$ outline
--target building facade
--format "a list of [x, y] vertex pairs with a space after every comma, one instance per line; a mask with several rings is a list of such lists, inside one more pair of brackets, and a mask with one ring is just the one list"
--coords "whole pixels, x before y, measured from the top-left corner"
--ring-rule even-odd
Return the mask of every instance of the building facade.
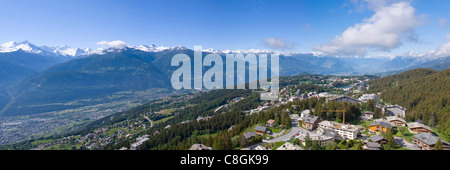
[[313, 130], [317, 128], [318, 126], [319, 121], [320, 121], [318, 117], [313, 115], [308, 115], [310, 114], [306, 115], [305, 115], [302, 122], [302, 127], [309, 130]]
[[353, 140], [357, 138], [357, 135], [359, 131], [359, 127], [357, 126], [351, 125], [328, 121], [323, 121], [319, 123], [319, 129], [326, 129], [333, 130], [338, 134], [336, 138], [339, 139], [349, 139]]
[[[420, 133], [416, 135], [412, 138], [413, 143], [417, 145], [420, 149], [425, 150], [430, 150], [434, 149], [434, 147], [439, 138], [436, 136], [430, 133]], [[450, 150], [450, 145], [448, 142], [441, 140], [443, 146], [443, 150]]]
[[407, 125], [408, 127], [411, 132], [420, 133], [432, 133], [432, 131], [430, 127], [424, 124], [417, 122], [409, 122], [411, 123], [407, 123]]

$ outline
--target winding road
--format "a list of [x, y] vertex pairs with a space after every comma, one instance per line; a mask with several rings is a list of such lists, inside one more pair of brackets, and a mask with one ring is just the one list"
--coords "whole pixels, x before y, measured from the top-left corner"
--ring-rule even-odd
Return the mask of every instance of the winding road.
[[247, 147], [242, 150], [251, 150], [255, 148], [260, 145], [264, 144], [265, 143], [271, 143], [283, 141], [286, 141], [298, 133], [306, 133], [307, 131], [299, 127], [298, 122], [298, 115], [295, 115], [291, 118], [292, 130], [288, 133], [269, 140], [264, 140], [260, 143], [250, 146]]

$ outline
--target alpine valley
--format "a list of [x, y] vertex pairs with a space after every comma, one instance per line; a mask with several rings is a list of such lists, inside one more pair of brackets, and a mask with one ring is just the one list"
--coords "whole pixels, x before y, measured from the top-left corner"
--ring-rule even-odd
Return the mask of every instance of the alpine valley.
[[[7, 144], [29, 139], [67, 133], [84, 128], [91, 123], [116, 113], [138, 107], [149, 102], [165, 98], [195, 92], [191, 90], [174, 90], [171, 85], [170, 80], [172, 74], [178, 67], [171, 67], [171, 60], [174, 55], [181, 53], [193, 57], [193, 50], [182, 46], [172, 47], [165, 47], [152, 45], [130, 46], [119, 48], [82, 49], [65, 46], [55, 47], [37, 46], [27, 41], [21, 42], [15, 42], [11, 41], [0, 45], [0, 121], [2, 133], [0, 145]], [[352, 76], [367, 75], [386, 76], [417, 68], [429, 68], [435, 71], [441, 71], [450, 68], [450, 57], [431, 58], [417, 57], [412, 55], [378, 58], [350, 57], [341, 57], [312, 53], [275, 52], [280, 54], [280, 76], [313, 75]], [[203, 49], [203, 56], [212, 53], [216, 53], [223, 57], [228, 53], [241, 53], [245, 54], [254, 53], [276, 53], [268, 50], [225, 50]], [[28, 128], [16, 128], [19, 126]]]

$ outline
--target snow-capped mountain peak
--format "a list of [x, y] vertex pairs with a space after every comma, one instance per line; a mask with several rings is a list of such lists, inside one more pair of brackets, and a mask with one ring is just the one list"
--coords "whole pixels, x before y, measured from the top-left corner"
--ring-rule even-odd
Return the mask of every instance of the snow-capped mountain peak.
[[159, 46], [157, 46], [153, 44], [151, 45], [141, 45], [136, 47], [132, 47], [132, 48], [143, 51], [148, 52], [158, 52], [163, 51], [167, 49], [169, 49], [169, 47]]
[[43, 52], [41, 49], [33, 44], [29, 43], [31, 42], [26, 41], [20, 42], [10, 41], [0, 45], [0, 52], [3, 53], [12, 52], [20, 50], [31, 53], [40, 54]]

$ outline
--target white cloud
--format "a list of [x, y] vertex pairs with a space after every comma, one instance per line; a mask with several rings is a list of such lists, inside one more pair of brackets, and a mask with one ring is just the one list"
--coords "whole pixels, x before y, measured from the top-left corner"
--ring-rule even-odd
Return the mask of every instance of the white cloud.
[[410, 51], [409, 53], [403, 55], [407, 56], [418, 57], [429, 59], [434, 59], [444, 57], [449, 57], [450, 55], [450, 34], [447, 34], [445, 38], [447, 42], [447, 43], [433, 50], [430, 50], [426, 52], [422, 52], [420, 53]]
[[296, 45], [293, 43], [287, 43], [285, 39], [283, 38], [265, 38], [262, 40], [265, 46], [274, 49], [291, 49]]
[[109, 46], [113, 48], [119, 49], [123, 49], [127, 47], [128, 45], [124, 42], [120, 40], [115, 40], [117, 41], [102, 41], [95, 43], [99, 45], [104, 45]]
[[445, 38], [447, 42], [447, 43], [441, 46], [434, 50], [431, 50], [425, 53], [423, 53], [420, 55], [428, 58], [432, 58], [449, 57], [450, 55], [450, 34], [447, 34]]
[[313, 47], [314, 49], [328, 54], [348, 56], [357, 55], [365, 55], [368, 50], [387, 51], [399, 47], [402, 43], [402, 37], [414, 34], [413, 28], [419, 25], [419, 20], [415, 15], [415, 10], [409, 2], [400, 2], [392, 4], [388, 6], [380, 6], [385, 5], [386, 1], [378, 0], [365, 0], [371, 2], [372, 6], [369, 8], [375, 10], [375, 14], [369, 18], [364, 19], [361, 23], [358, 23], [348, 28], [340, 35], [336, 37], [326, 44]]
[[445, 44], [434, 50], [431, 50], [426, 53], [425, 53], [424, 57], [425, 56], [428, 58], [435, 58], [446, 57], [450, 56], [450, 42], [446, 43], [448, 44]]
[[445, 27], [448, 23], [448, 21], [444, 18], [442, 18], [438, 20], [439, 23], [441, 28]]

